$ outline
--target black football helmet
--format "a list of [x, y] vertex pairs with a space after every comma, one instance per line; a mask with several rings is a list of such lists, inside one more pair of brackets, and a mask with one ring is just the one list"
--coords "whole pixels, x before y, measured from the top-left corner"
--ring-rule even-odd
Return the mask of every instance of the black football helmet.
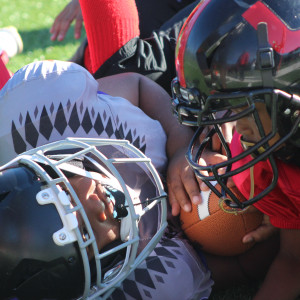
[[[25, 152], [0, 168], [0, 291], [0, 299], [69, 299], [106, 299], [121, 282], [149, 255], [160, 239], [167, 225], [166, 218], [166, 196], [159, 176], [149, 159], [126, 140], [89, 139], [78, 139], [74, 138], [56, 142]], [[117, 215], [120, 221], [120, 241], [113, 242], [102, 249], [98, 248], [94, 233], [83, 207], [68, 179], [72, 175], [82, 175], [98, 181], [107, 188], [108, 196], [114, 198]], [[139, 198], [123, 179], [116, 166], [126, 164], [137, 165], [144, 169], [154, 186], [156, 197], [151, 197], [141, 203]], [[139, 224], [147, 213], [151, 212], [158, 208], [160, 221], [155, 225], [156, 232], [146, 245], [141, 248]], [[108, 146], [124, 149], [128, 156], [109, 158], [98, 150]], [[84, 225], [78, 224], [78, 213]]]
[[[220, 197], [226, 198], [226, 194], [235, 201], [229, 205], [236, 208], [244, 208], [260, 199], [275, 187], [278, 177], [275, 157], [300, 166], [298, 150], [300, 146], [299, 114], [300, 106], [300, 2], [296, 0], [202, 0], [192, 13], [184, 25], [178, 38], [175, 59], [177, 75], [172, 84], [173, 98], [172, 102], [174, 111], [181, 123], [191, 126], [196, 126], [197, 130], [188, 150], [187, 158], [196, 175], [202, 180]], [[269, 186], [261, 193], [244, 202], [240, 202], [226, 186], [227, 179], [249, 168], [258, 162], [265, 159], [269, 159], [274, 174]], [[237, 156], [233, 158], [219, 126], [246, 116], [253, 116], [262, 139]], [[199, 160], [205, 148], [210, 146], [212, 136], [217, 133], [227, 154], [228, 161], [210, 166], [199, 165]], [[272, 122], [272, 129], [270, 133], [265, 133], [255, 106], [257, 102], [265, 103]], [[252, 161], [234, 171], [231, 164], [249, 155], [253, 157]], [[211, 130], [197, 147], [198, 140], [205, 126], [210, 126]], [[281, 139], [271, 147], [268, 143], [278, 133]], [[216, 180], [222, 187], [222, 193], [218, 192], [211, 183]], [[220, 172], [221, 167], [226, 169], [225, 175]], [[209, 172], [209, 176], [204, 176], [203, 171]], [[237, 109], [238, 113], [232, 113], [231, 109]]]

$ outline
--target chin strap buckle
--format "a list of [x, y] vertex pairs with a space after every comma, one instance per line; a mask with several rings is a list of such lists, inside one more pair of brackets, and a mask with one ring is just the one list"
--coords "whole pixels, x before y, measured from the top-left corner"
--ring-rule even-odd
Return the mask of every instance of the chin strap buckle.
[[240, 213], [242, 213], [248, 209], [250, 207], [248, 206], [242, 209], [237, 207], [230, 206], [230, 203], [234, 203], [232, 204], [236, 205], [232, 199], [226, 197], [222, 197], [220, 198], [219, 199], [219, 206], [224, 212], [232, 214], [237, 215]]

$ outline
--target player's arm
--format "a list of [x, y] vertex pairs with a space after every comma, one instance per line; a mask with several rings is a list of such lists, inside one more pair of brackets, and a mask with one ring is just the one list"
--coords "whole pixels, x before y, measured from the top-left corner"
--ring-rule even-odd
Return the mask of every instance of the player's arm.
[[266, 300], [264, 299], [281, 300], [296, 299], [300, 294], [300, 230], [290, 229], [281, 229], [280, 234], [280, 249], [279, 253], [272, 264], [264, 281], [259, 291], [253, 300]]
[[193, 171], [189, 166], [184, 156], [190, 141], [193, 135], [193, 131], [189, 127], [179, 124], [178, 120], [173, 116], [171, 106], [170, 96], [163, 88], [153, 81], [142, 75], [134, 73], [124, 73], [103, 78], [98, 80], [101, 90], [113, 96], [120, 96], [125, 98], [135, 105], [139, 107], [150, 117], [160, 122], [164, 129], [167, 135], [167, 154], [169, 159], [168, 178], [168, 185], [169, 199], [172, 206], [172, 211], [174, 215], [178, 214], [182, 206], [187, 210], [191, 210], [191, 205], [190, 199], [194, 199], [194, 202], [201, 202], [199, 185], [196, 179]]
[[168, 93], [163, 88], [153, 81], [142, 75], [135, 73], [124, 73], [121, 74], [110, 76], [104, 78], [98, 79], [100, 89], [105, 92], [113, 96], [119, 96], [125, 98], [145, 112], [150, 117], [160, 122], [166, 133], [168, 138], [167, 153], [170, 159], [176, 152], [180, 148], [187, 147], [193, 135], [193, 131], [189, 127], [183, 126], [179, 123], [172, 113], [170, 97]]
[[187, 211], [191, 211], [191, 200], [198, 205], [201, 201], [200, 190], [198, 182], [193, 171], [188, 164], [185, 156], [189, 144], [194, 133], [190, 127], [181, 125], [173, 114], [171, 104], [171, 100], [169, 94], [157, 84], [153, 85], [152, 81], [145, 77], [140, 77], [139, 84], [139, 106], [148, 116], [159, 121], [162, 125], [167, 135], [167, 148], [166, 148], [169, 161], [167, 173], [167, 180], [169, 201], [172, 207], [172, 215], [178, 215], [181, 208]]

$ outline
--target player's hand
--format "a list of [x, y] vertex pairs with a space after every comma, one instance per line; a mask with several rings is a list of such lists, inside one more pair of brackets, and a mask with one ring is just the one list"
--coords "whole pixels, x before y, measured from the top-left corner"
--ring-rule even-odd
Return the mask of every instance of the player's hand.
[[79, 0], [71, 0], [59, 14], [55, 19], [55, 20], [50, 30], [51, 36], [51, 40], [53, 41], [57, 40], [58, 41], [62, 41], [65, 37], [66, 34], [70, 27], [71, 24], [75, 19], [74, 36], [75, 39], [79, 39], [81, 35], [81, 31], [83, 23], [83, 19], [81, 10], [79, 2]]
[[[192, 204], [199, 205], [202, 201], [200, 191], [201, 190], [205, 191], [210, 189], [208, 186], [198, 178], [196, 178], [193, 170], [189, 165], [185, 157], [186, 149], [180, 149], [172, 158], [169, 163], [167, 175], [167, 179], [169, 200], [172, 208], [172, 214], [175, 216], [179, 214], [181, 209], [187, 212], [191, 212]], [[225, 161], [228, 159], [221, 150], [221, 146], [218, 140], [216, 133], [213, 139], [213, 149], [204, 151], [198, 163], [199, 165], [204, 166], [220, 163]], [[234, 131], [234, 123], [228, 123], [221, 128], [226, 141], [230, 142]], [[210, 129], [209, 127], [204, 129], [203, 133], [200, 137], [200, 141], [203, 139]], [[208, 172], [202, 171], [202, 175], [208, 176]], [[221, 172], [225, 170], [220, 170]]]
[[[279, 229], [275, 227], [270, 223], [269, 218], [266, 214], [265, 216], [264, 214], [262, 224], [255, 230], [247, 234], [243, 237], [243, 243], [250, 243], [254, 241], [256, 242], [260, 242], [265, 240], [267, 239], [276, 233]], [[252, 206], [248, 209], [256, 209], [256, 208]]]
[[177, 216], [180, 212], [180, 208], [187, 212], [190, 212], [192, 207], [191, 200], [195, 204], [200, 204], [201, 200], [199, 184], [197, 180], [193, 170], [189, 165], [185, 157], [186, 150], [185, 148], [177, 151], [173, 156], [169, 163], [167, 174], [167, 180], [169, 200], [170, 204], [172, 208], [172, 215]]
[[[169, 163], [167, 175], [167, 179], [169, 200], [172, 208], [172, 214], [175, 216], [179, 214], [181, 209], [187, 212], [190, 212], [192, 208], [192, 203], [196, 205], [200, 204], [202, 201], [201, 197], [200, 190], [207, 190], [209, 189], [204, 182], [202, 182], [198, 177], [197, 179], [193, 170], [189, 165], [185, 157], [186, 150], [185, 148], [177, 151], [173, 156]], [[209, 164], [214, 164], [222, 162], [227, 159], [224, 155], [214, 152], [206, 150], [203, 154], [203, 156], [198, 163], [202, 166], [205, 166]], [[203, 176], [208, 176], [207, 172], [202, 172]]]

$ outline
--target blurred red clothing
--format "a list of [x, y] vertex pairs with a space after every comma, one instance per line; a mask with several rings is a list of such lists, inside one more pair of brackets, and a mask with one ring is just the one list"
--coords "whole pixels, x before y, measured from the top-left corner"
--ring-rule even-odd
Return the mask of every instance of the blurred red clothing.
[[10, 72], [9, 71], [6, 67], [6, 65], [8, 61], [8, 57], [4, 50], [0, 55], [0, 89], [2, 89], [2, 88], [10, 78], [11, 76]]
[[140, 34], [139, 29], [139, 18], [137, 8], [134, 0], [119, 1], [111, 0], [106, 0], [98, 1], [92, 0], [86, 1], [80, 0], [80, 4], [85, 25], [87, 37], [89, 42], [85, 52], [84, 59], [85, 66], [92, 74], [110, 57], [129, 41]]

